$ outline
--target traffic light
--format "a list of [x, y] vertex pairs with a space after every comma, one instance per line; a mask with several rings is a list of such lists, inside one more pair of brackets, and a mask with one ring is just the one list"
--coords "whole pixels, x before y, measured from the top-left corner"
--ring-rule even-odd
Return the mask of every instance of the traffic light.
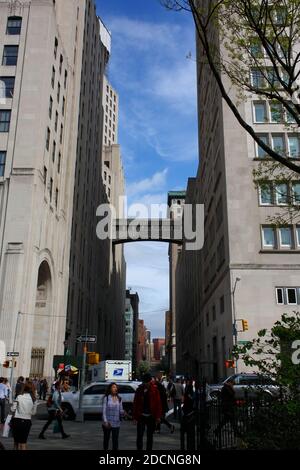
[[87, 355], [87, 363], [91, 365], [94, 365], [99, 363], [100, 361], [100, 354], [98, 353], [92, 352], [88, 352]]
[[228, 368], [234, 368], [234, 360], [225, 360], [225, 367]]
[[247, 331], [249, 329], [248, 322], [248, 321], [243, 319], [242, 322], [242, 327], [243, 331]]
[[10, 366], [10, 362], [11, 361], [7, 360], [3, 363], [3, 367], [5, 368], [9, 368]]

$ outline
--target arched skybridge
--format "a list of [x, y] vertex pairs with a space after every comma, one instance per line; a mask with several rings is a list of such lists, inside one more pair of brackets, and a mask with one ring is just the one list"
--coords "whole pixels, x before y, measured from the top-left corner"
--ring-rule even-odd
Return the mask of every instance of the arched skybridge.
[[163, 218], [159, 219], [114, 219], [112, 223], [112, 243], [116, 245], [125, 243], [141, 241], [151, 241], [166, 242], [181, 245], [183, 244], [183, 222], [182, 218], [174, 219]]

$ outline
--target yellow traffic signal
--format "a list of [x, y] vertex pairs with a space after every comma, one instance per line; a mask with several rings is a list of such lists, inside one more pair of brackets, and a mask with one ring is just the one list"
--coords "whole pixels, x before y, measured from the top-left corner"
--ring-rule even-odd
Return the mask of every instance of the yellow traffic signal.
[[99, 363], [100, 361], [100, 354], [98, 353], [92, 352], [88, 352], [87, 355], [87, 363], [91, 365], [94, 365]]
[[249, 329], [248, 322], [248, 321], [243, 319], [242, 322], [242, 327], [243, 331], [245, 331]]

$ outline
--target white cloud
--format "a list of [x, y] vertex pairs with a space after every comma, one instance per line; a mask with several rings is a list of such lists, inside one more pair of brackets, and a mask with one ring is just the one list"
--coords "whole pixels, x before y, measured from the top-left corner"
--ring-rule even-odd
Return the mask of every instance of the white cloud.
[[166, 168], [162, 171], [154, 173], [151, 177], [143, 179], [139, 181], [134, 182], [127, 185], [127, 195], [130, 196], [138, 195], [150, 190], [154, 191], [160, 189], [165, 186], [168, 169]]

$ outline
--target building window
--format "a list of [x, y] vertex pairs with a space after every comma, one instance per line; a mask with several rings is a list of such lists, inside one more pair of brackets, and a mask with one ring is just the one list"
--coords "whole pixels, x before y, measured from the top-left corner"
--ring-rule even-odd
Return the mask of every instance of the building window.
[[263, 227], [262, 230], [262, 236], [263, 248], [274, 249], [275, 247], [275, 229], [271, 227]]
[[52, 157], [53, 164], [55, 161], [56, 147], [56, 143], [57, 142], [53, 141]]
[[58, 120], [59, 116], [57, 111], [56, 110], [55, 123], [55, 132], [57, 132], [58, 126]]
[[61, 167], [61, 152], [59, 152], [58, 159], [58, 165], [57, 169], [58, 173], [60, 173]]
[[223, 220], [223, 208], [222, 197], [220, 197], [220, 198], [217, 205], [216, 209], [216, 213], [217, 229], [218, 229], [221, 224]]
[[286, 288], [287, 296], [287, 304], [290, 305], [297, 305], [297, 292], [295, 288]]
[[15, 77], [0, 77], [0, 98], [12, 98], [14, 93]]
[[281, 305], [284, 304], [284, 300], [283, 289], [281, 288], [276, 288], [276, 296], [277, 304]]
[[52, 202], [53, 186], [53, 178], [50, 178], [49, 189], [50, 202]]
[[288, 136], [288, 140], [289, 154], [290, 158], [298, 158], [300, 157], [299, 146], [299, 138], [296, 136]]
[[111, 184], [111, 176], [109, 174], [108, 179], [109, 184]]
[[46, 187], [47, 177], [47, 169], [45, 165], [44, 167], [44, 171], [43, 176], [44, 184]]
[[63, 140], [63, 126], [61, 123], [60, 136], [60, 144], [62, 144]]
[[60, 92], [61, 88], [60, 83], [58, 83], [57, 92], [57, 100], [58, 104], [60, 100]]
[[104, 172], [104, 180], [106, 181], [107, 176], [107, 172], [105, 170]]
[[0, 151], [0, 177], [3, 177], [4, 175], [5, 170], [6, 156], [6, 151]]
[[68, 74], [67, 70], [65, 70], [64, 81], [64, 86], [65, 90], [67, 86], [67, 82]]
[[[267, 155], [266, 151], [256, 143], [256, 157], [259, 158], [265, 158]], [[258, 134], [258, 137], [267, 145], [269, 145], [268, 138], [269, 137], [265, 134]]]
[[3, 56], [2, 65], [7, 66], [15, 66], [17, 65], [18, 53], [18, 46], [14, 45], [9, 45], [11, 46], [4, 46]]
[[265, 185], [261, 185], [259, 189], [259, 199], [260, 205], [272, 205], [272, 185], [270, 184], [263, 184]]
[[55, 206], [57, 210], [58, 207], [58, 189], [56, 189], [55, 194]]
[[51, 85], [54, 90], [55, 82], [55, 69], [53, 66], [52, 70]]
[[46, 135], [46, 149], [49, 150], [50, 142], [50, 137], [51, 135], [50, 130], [51, 129], [47, 128]]
[[297, 182], [292, 184], [292, 188], [293, 204], [300, 205], [300, 182]]
[[265, 79], [263, 74], [261, 70], [257, 69], [252, 69], [251, 72], [251, 84], [254, 88], [259, 89], [264, 88], [265, 84]]
[[216, 319], [216, 309], [215, 304], [212, 309], [212, 313], [213, 321], [217, 320]]
[[108, 195], [109, 199], [111, 195], [111, 191], [109, 187], [108, 189]]
[[59, 70], [60, 75], [62, 72], [63, 57], [64, 56], [60, 55], [60, 59]]
[[206, 318], [206, 325], [209, 326], [209, 314], [207, 311]]
[[0, 132], [9, 132], [11, 116], [11, 111], [9, 110], [0, 110]]
[[220, 299], [220, 314], [223, 314], [225, 310], [225, 303], [224, 294]]
[[275, 189], [276, 199], [276, 203], [279, 205], [287, 205], [288, 203], [288, 184], [286, 183], [283, 183], [276, 185]]
[[63, 97], [62, 110], [62, 114], [64, 117], [65, 113], [65, 108], [66, 102], [65, 97]]
[[57, 57], [58, 42], [58, 41], [59, 40], [55, 37], [54, 52], [54, 56], [56, 60]]
[[8, 18], [7, 25], [6, 34], [9, 35], [20, 35], [21, 31], [22, 22], [22, 18], [13, 16]]
[[280, 228], [279, 229], [279, 235], [280, 247], [285, 248], [291, 248], [292, 246], [292, 229], [289, 227], [282, 227]]
[[300, 226], [296, 226], [296, 234], [297, 246], [300, 247]]
[[275, 102], [271, 102], [270, 104], [270, 108], [271, 122], [275, 123], [279, 123], [283, 122], [283, 108], [281, 103]]
[[274, 151], [281, 155], [283, 155], [285, 154], [284, 135], [272, 135], [272, 147]]
[[50, 98], [49, 107], [49, 117], [51, 120], [52, 116], [53, 104], [53, 100], [51, 96]]
[[258, 102], [260, 103], [254, 103], [254, 112], [255, 122], [258, 123], [263, 123], [267, 122], [267, 116], [266, 103], [262, 102]]

